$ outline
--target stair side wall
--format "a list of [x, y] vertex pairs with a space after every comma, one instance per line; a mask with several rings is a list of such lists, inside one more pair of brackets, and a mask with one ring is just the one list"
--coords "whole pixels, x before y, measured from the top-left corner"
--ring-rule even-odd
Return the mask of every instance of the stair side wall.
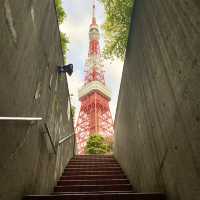
[[[44, 121], [32, 125], [22, 122], [4, 122], [0, 121], [0, 200], [20, 200], [26, 194], [48, 194], [52, 191], [64, 168], [73, 155], [74, 151], [74, 137], [59, 146], [57, 145], [59, 140], [65, 136], [73, 134], [73, 120], [71, 116], [69, 94], [66, 75], [58, 75], [56, 71], [56, 65], [63, 65], [63, 57], [61, 48], [59, 31], [58, 26], [55, 9], [54, 0], [44, 0], [40, 1], [34, 0], [22, 0], [18, 1], [8, 0], [2, 0], [0, 8], [0, 116], [21, 117], [42, 117]], [[48, 136], [43, 130], [43, 122], [47, 122], [50, 133], [57, 150], [56, 156], [52, 149]]]
[[170, 200], [186, 200], [190, 199], [195, 200], [200, 199], [200, 87], [200, 2], [197, 0], [136, 0], [136, 4], [134, 9], [126, 57], [124, 67], [115, 121], [115, 156], [138, 192], [158, 192], [162, 191], [166, 192]]

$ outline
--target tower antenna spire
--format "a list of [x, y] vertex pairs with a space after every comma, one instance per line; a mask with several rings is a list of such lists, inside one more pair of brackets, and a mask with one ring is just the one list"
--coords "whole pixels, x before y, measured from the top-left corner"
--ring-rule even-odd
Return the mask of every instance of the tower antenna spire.
[[96, 5], [96, 1], [94, 0], [93, 1], [93, 18], [95, 18]]

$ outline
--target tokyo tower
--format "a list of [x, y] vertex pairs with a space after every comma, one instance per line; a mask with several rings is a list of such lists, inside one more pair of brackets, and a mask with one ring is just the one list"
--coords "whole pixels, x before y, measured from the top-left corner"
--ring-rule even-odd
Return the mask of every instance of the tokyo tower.
[[96, 18], [95, 14], [96, 6], [94, 0], [93, 7], [93, 11], [92, 22], [89, 29], [89, 48], [88, 57], [86, 61], [85, 68], [85, 78], [83, 87], [78, 91], [81, 104], [80, 112], [78, 118], [75, 130], [76, 134], [77, 148], [77, 154], [85, 154], [85, 148], [88, 139], [90, 135], [95, 134], [99, 134], [106, 138], [112, 137], [114, 133], [112, 116], [110, 111], [109, 102], [111, 99], [111, 92], [107, 86], [106, 86], [104, 74], [105, 73], [104, 69], [103, 62], [100, 50], [100, 35], [99, 28], [96, 22]]

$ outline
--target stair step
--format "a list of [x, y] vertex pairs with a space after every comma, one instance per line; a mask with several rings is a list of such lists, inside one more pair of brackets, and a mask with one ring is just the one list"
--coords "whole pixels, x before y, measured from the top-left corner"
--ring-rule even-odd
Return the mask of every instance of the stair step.
[[84, 194], [70, 194], [44, 195], [32, 195], [26, 196], [25, 195], [24, 200], [95, 200], [99, 199], [104, 200], [165, 200], [165, 195], [161, 193], [103, 193], [105, 194], [97, 193], [88, 193]]
[[90, 192], [105, 191], [132, 191], [132, 186], [129, 184], [123, 184], [119, 185], [81, 185], [65, 186], [56, 186], [54, 190], [54, 192], [82, 192], [82, 191], [86, 192]]
[[97, 180], [102, 179], [100, 180], [109, 179], [123, 179], [127, 177], [123, 174], [119, 174], [121, 175], [70, 175], [62, 176], [60, 180], [81, 180], [79, 179], [84, 180]]
[[102, 165], [104, 166], [98, 165], [97, 166], [91, 165], [85, 165], [87, 166], [79, 165], [74, 166], [76, 165], [69, 165], [69, 166], [64, 169], [64, 170], [73, 169], [81, 170], [82, 169], [91, 169], [89, 170], [94, 169], [94, 170], [98, 169], [96, 170], [101, 169], [121, 169], [121, 167], [117, 166], [118, 165], [112, 166], [106, 165], [108, 166], [104, 165], [106, 166]]
[[120, 171], [64, 171], [63, 173], [64, 177], [66, 175], [113, 175], [124, 174]]
[[[118, 193], [124, 193], [122, 194], [127, 193], [134, 193], [134, 191], [88, 191], [90, 192], [86, 191], [79, 191], [78, 194], [103, 194]], [[53, 192], [52, 195], [57, 195], [60, 194], [58, 195], [67, 194], [77, 194], [77, 192], [73, 192], [69, 191], [71, 192]]]
[[116, 160], [112, 157], [108, 157], [102, 156], [97, 157], [95, 156], [91, 157], [87, 156], [79, 156], [77, 157], [77, 156], [72, 159], [73, 160], [80, 159], [78, 160], [85, 159], [107, 159]]
[[112, 155], [75, 155], [74, 158], [114, 158], [114, 156]]
[[110, 163], [104, 163], [106, 164], [101, 163], [101, 165], [89, 163], [88, 164], [76, 163], [72, 164], [74, 163], [69, 163], [67, 167], [76, 167], [74, 166], [79, 167], [79, 166], [82, 167], [98, 167], [102, 166], [105, 167], [103, 166], [108, 167], [119, 167], [121, 166], [117, 163], [112, 163], [114, 164]]
[[57, 182], [58, 186], [71, 185], [100, 185], [104, 184], [105, 185], [110, 184], [114, 185], [115, 184], [129, 184], [129, 183], [128, 179], [107, 179], [101, 180], [102, 179], [98, 180], [61, 180]]
[[93, 161], [71, 161], [70, 160], [69, 165], [93, 165], [97, 166], [102, 165], [115, 165], [113, 164], [117, 165], [118, 163], [112, 161], [108, 162], [109, 161], [105, 162], [107, 161], [95, 161], [97, 162]]
[[119, 167], [103, 167], [99, 166], [97, 167], [85, 167], [79, 168], [81, 167], [77, 168], [73, 167], [69, 167], [65, 168], [64, 172], [65, 171], [70, 171], [68, 170], [73, 171], [80, 171], [78, 170], [83, 171], [93, 170], [100, 171], [110, 171], [111, 170], [118, 171], [116, 170], [121, 171], [121, 168]]
[[113, 154], [106, 155], [104, 154], [93, 155], [89, 154], [86, 154], [82, 155], [75, 155], [75, 157], [110, 157], [114, 158]]
[[95, 157], [91, 157], [87, 156], [89, 157], [85, 156], [87, 157], [82, 156], [78, 157], [77, 156], [75, 157], [71, 160], [78, 159], [109, 159], [116, 160], [112, 157], [107, 157], [103, 156], [105, 157], [101, 156], [97, 157], [93, 156]]
[[104, 171], [106, 170], [99, 171], [101, 170], [94, 170], [96, 171], [92, 170], [89, 170], [85, 171], [87, 170], [81, 171], [78, 170], [76, 171], [67, 170], [63, 172], [64, 175], [71, 174], [89, 174], [87, 175], [94, 174], [102, 174], [102, 175], [106, 174], [110, 175], [108, 174], [122, 174], [124, 173], [120, 170], [115, 170], [109, 171], [111, 170], [107, 171], [109, 170]]
[[84, 162], [82, 163], [87, 162], [91, 162], [89, 163], [93, 162], [97, 163], [98, 162], [102, 162], [100, 163], [104, 162], [111, 163], [116, 163], [118, 162], [112, 159], [106, 159], [108, 160], [104, 159], [87, 159], [73, 160], [74, 159], [70, 160], [70, 163], [75, 162], [80, 162], [80, 163]]
[[88, 162], [117, 162], [115, 160], [111, 159], [72, 159], [71, 162], [75, 161], [80, 162], [85, 162], [83, 161]]

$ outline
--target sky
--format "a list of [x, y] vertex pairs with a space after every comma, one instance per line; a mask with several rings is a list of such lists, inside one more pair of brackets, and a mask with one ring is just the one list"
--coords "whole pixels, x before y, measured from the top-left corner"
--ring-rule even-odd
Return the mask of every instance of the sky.
[[[63, 0], [63, 6], [67, 14], [67, 17], [64, 22], [60, 27], [60, 30], [65, 33], [69, 38], [70, 42], [69, 46], [69, 50], [67, 53], [67, 61], [74, 64], [74, 72], [70, 78], [68, 75], [68, 81], [70, 93], [74, 95], [71, 98], [72, 105], [76, 106], [75, 119], [76, 122], [79, 113], [80, 107], [80, 103], [78, 99], [78, 89], [80, 89], [83, 84], [84, 76], [84, 68], [86, 59], [88, 54], [89, 42], [89, 38], [88, 34], [89, 30], [89, 25], [91, 24], [92, 16], [92, 4], [93, 0]], [[120, 59], [116, 58], [112, 60], [105, 60], [105, 77], [107, 86], [111, 89], [112, 93], [112, 98], [110, 103], [110, 107], [113, 118], [114, 119], [116, 109], [119, 90], [123, 65], [123, 63]], [[105, 19], [105, 13], [103, 5], [97, 1], [96, 4], [96, 14], [97, 22], [100, 26], [104, 23]], [[101, 39], [100, 44], [102, 49], [104, 45], [104, 37], [103, 32], [100, 28], [101, 35]]]

